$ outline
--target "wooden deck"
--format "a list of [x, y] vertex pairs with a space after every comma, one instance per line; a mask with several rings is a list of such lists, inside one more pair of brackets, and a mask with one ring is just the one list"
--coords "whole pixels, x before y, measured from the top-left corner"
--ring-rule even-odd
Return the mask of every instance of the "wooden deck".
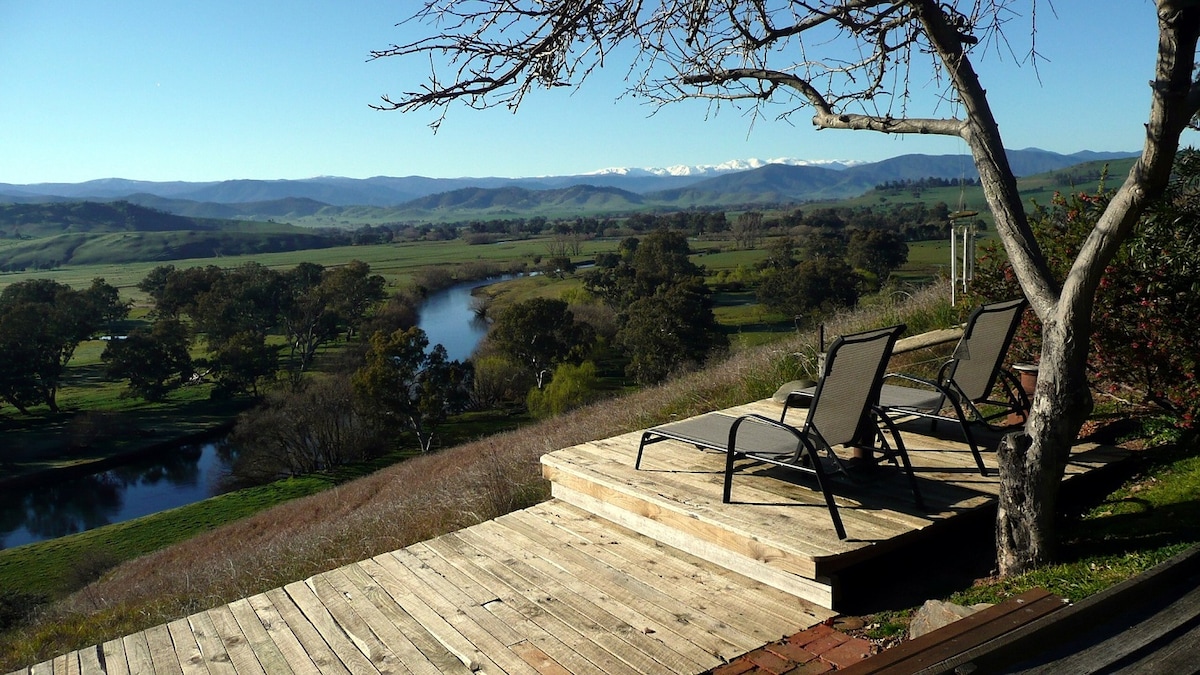
[[694, 673], [707, 670], [765, 643], [819, 623], [834, 613], [640, 536], [557, 500], [466, 529], [354, 564], [119, 639], [70, 653], [20, 672], [25, 673], [469, 673]]
[[[907, 427], [905, 436], [929, 511], [916, 510], [902, 475], [884, 467], [861, 482], [835, 489], [850, 539], [838, 541], [820, 496], [775, 470], [749, 469], [734, 479], [734, 505], [720, 503], [722, 456], [668, 440], [648, 447], [642, 471], [632, 469], [639, 432], [559, 450], [543, 457], [543, 469], [557, 499], [469, 528], [38, 664], [18, 673], [468, 673], [693, 673], [708, 670], [749, 650], [834, 617], [838, 571], [901, 546], [958, 515], [986, 507], [995, 500], [998, 479], [980, 477], [964, 445], [919, 434], [927, 422]], [[1067, 479], [1116, 459], [1118, 451], [1081, 445]], [[781, 406], [766, 400], [729, 411], [778, 415]]]
[[[724, 454], [700, 451], [684, 442], [664, 441], [647, 446], [640, 471], [632, 468], [641, 434], [637, 432], [556, 451], [543, 457], [543, 473], [552, 483], [553, 496], [663, 542], [827, 608], [836, 608], [838, 571], [909, 544], [961, 515], [995, 505], [999, 484], [993, 453], [984, 453], [990, 476], [981, 476], [965, 443], [954, 440], [955, 426], [941, 423], [934, 438], [927, 420], [909, 420], [900, 426], [927, 509], [917, 509], [902, 472], [887, 465], [853, 483], [838, 481], [833, 491], [849, 538], [839, 541], [821, 495], [795, 479], [795, 474], [765, 465], [738, 472], [733, 481], [733, 504], [721, 503]], [[1116, 448], [1080, 445], [1073, 453], [1066, 481], [1125, 456]], [[728, 410], [729, 414], [757, 413], [778, 419], [782, 405], [767, 400]], [[789, 413], [789, 423], [801, 424], [804, 410]], [[997, 433], [986, 440], [994, 445], [1000, 440]]]

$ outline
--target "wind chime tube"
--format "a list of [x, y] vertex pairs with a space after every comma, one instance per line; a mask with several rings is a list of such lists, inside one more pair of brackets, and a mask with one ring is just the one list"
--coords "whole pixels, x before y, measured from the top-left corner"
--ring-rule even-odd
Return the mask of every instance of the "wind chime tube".
[[951, 305], [956, 306], [956, 289], [958, 281], [957, 270], [957, 250], [956, 229], [952, 222], [950, 231], [951, 239], [950, 273], [951, 287]]
[[969, 230], [970, 238], [970, 242], [967, 251], [966, 274], [966, 281], [969, 282], [973, 281], [974, 265], [976, 258], [976, 248], [975, 244], [976, 234], [975, 229], [972, 225]]
[[970, 237], [969, 226], [964, 226], [962, 234], [962, 266], [961, 270], [962, 290], [965, 297], [968, 289], [969, 250], [968, 245]]

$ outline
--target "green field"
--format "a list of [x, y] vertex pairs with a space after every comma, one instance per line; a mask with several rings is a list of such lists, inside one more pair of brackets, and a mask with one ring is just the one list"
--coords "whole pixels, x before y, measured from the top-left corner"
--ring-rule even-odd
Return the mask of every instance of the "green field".
[[[48, 270], [0, 273], [0, 288], [27, 279], [52, 279], [76, 288], [86, 287], [93, 278], [100, 277], [119, 289], [123, 298], [130, 298], [140, 305], [147, 299], [135, 286], [155, 267], [166, 263], [179, 268], [212, 265], [229, 268], [253, 261], [274, 269], [289, 269], [301, 262], [310, 262], [329, 267], [360, 260], [369, 264], [372, 272], [384, 276], [390, 287], [397, 287], [412, 280], [413, 273], [422, 268], [480, 263], [506, 264], [518, 261], [532, 262], [535, 256], [547, 256], [552, 241], [548, 236], [490, 244], [471, 245], [461, 240], [351, 246], [215, 258], [196, 258], [162, 262], [74, 265]], [[595, 240], [583, 243], [583, 257], [589, 257], [600, 251], [615, 250], [617, 242], [613, 240]]]

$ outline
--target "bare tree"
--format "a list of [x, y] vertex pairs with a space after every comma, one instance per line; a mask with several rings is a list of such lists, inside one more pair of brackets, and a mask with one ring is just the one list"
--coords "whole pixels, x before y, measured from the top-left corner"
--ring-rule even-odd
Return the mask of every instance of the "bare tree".
[[758, 211], [748, 211], [738, 215], [734, 222], [732, 229], [736, 245], [741, 248], [752, 249], [758, 245], [763, 235], [763, 213]]
[[[986, 92], [972, 62], [983, 47], [1008, 45], [1003, 29], [1022, 5], [1036, 14], [1038, 0], [443, 0], [427, 3], [412, 19], [431, 23], [431, 37], [372, 53], [376, 57], [414, 57], [433, 66], [429, 82], [397, 98], [384, 97], [379, 109], [438, 109], [437, 127], [451, 101], [474, 107], [517, 106], [536, 87], [578, 86], [595, 69], [629, 55], [630, 93], [660, 104], [691, 98], [747, 102], [760, 115], [770, 104], [783, 106], [782, 118], [809, 107], [818, 129], [868, 130], [892, 134], [939, 134], [963, 139], [972, 154], [1000, 237], [1027, 297], [1043, 325], [1041, 372], [1026, 435], [1007, 438], [1001, 452], [1002, 497], [997, 531], [1002, 574], [1020, 572], [1053, 557], [1057, 540], [1054, 525], [1058, 490], [1071, 446], [1093, 405], [1085, 370], [1091, 331], [1090, 314], [1099, 278], [1145, 208], [1165, 188], [1180, 136], [1200, 107], [1200, 90], [1194, 78], [1200, 7], [1198, 0], [1157, 0], [1158, 46], [1142, 153], [1084, 244], [1063, 285], [1057, 284], [1029, 224]], [[925, 73], [944, 86], [941, 106], [962, 112], [939, 118], [912, 114], [919, 101], [907, 90], [910, 81], [925, 81]]]

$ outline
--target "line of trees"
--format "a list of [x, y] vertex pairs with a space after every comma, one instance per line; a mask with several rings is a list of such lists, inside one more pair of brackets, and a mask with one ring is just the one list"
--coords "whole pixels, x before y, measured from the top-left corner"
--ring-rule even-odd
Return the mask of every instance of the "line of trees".
[[[132, 332], [129, 339], [112, 342], [103, 357], [112, 376], [130, 378], [132, 392], [152, 400], [191, 378], [197, 370], [217, 381], [219, 394], [257, 393], [263, 380], [273, 377], [280, 366], [279, 349], [267, 341], [270, 335], [282, 335], [289, 351], [283, 367], [294, 382], [308, 369], [318, 350], [341, 336], [353, 337], [372, 307], [384, 298], [384, 279], [359, 260], [344, 265], [330, 268], [307, 262], [281, 273], [253, 261], [229, 270], [213, 266], [177, 269], [172, 265], [156, 266], [137, 286], [152, 298], [154, 322], [149, 328]], [[201, 336], [207, 355], [197, 363], [191, 363], [184, 345]]]
[[[536, 299], [511, 305], [495, 314], [489, 336], [474, 362], [453, 362], [415, 326], [417, 297], [397, 294], [385, 300], [383, 279], [360, 261], [329, 268], [305, 262], [283, 272], [252, 262], [234, 268], [157, 266], [137, 285], [153, 303], [148, 322], [110, 340], [101, 356], [106, 376], [127, 382], [128, 394], [157, 402], [187, 383], [212, 382], [214, 397], [248, 395], [262, 401], [258, 409], [244, 416], [237, 430], [244, 472], [260, 478], [303, 472], [361, 458], [394, 444], [382, 439], [411, 434], [422, 453], [432, 449], [435, 431], [452, 413], [522, 402], [536, 415], [553, 415], [596, 397], [602, 375], [648, 384], [698, 366], [729, 343], [713, 312], [713, 300], [703, 268], [693, 263], [686, 231], [661, 228], [642, 237], [622, 239], [615, 253], [599, 255], [572, 299]], [[762, 301], [787, 314], [816, 314], [856, 302], [863, 280], [843, 259], [849, 256], [858, 268], [885, 271], [904, 259], [884, 259], [907, 249], [899, 234], [841, 228], [803, 239], [800, 247], [790, 238], [777, 240], [760, 272]], [[96, 317], [72, 333], [74, 342], [59, 350], [59, 375], [78, 341], [97, 333], [104, 324], [126, 315], [114, 289], [99, 280], [85, 293], [43, 281], [14, 284], [0, 298], [0, 309], [8, 310], [36, 289], [68, 310], [24, 310], [54, 316]], [[40, 389], [18, 384], [19, 358], [5, 359], [8, 398], [23, 406], [52, 399], [54, 387]], [[10, 350], [19, 345], [49, 343], [5, 328], [22, 315], [14, 309], [0, 315], [0, 341]], [[317, 377], [308, 377], [318, 353], [335, 342], [343, 346]], [[569, 255], [548, 258], [560, 274], [572, 273]], [[438, 268], [421, 279], [437, 287]], [[794, 307], [795, 298], [813, 299], [810, 307]], [[81, 297], [100, 309], [80, 311]], [[755, 228], [763, 218], [739, 217]], [[290, 419], [287, 431], [275, 427]]]
[[[728, 235], [740, 241], [746, 236], [777, 235], [798, 227], [821, 228], [825, 227], [890, 229], [902, 233], [908, 242], [948, 237], [950, 208], [943, 201], [929, 205], [919, 202], [907, 204], [873, 205], [854, 207], [823, 207], [809, 211], [792, 205], [778, 205], [779, 215], [770, 213], [763, 205], [750, 205], [733, 217], [724, 209], [691, 209], [665, 213], [635, 213], [616, 216], [549, 219], [542, 217], [457, 221], [438, 225], [426, 224], [396, 223], [362, 227], [349, 234], [355, 244], [387, 243], [394, 241], [463, 239], [470, 243], [485, 244], [508, 238], [550, 235], [584, 237], [645, 235], [660, 229], [681, 231], [689, 236]], [[909, 189], [938, 185], [946, 180], [929, 178], [915, 181], [901, 181]]]

